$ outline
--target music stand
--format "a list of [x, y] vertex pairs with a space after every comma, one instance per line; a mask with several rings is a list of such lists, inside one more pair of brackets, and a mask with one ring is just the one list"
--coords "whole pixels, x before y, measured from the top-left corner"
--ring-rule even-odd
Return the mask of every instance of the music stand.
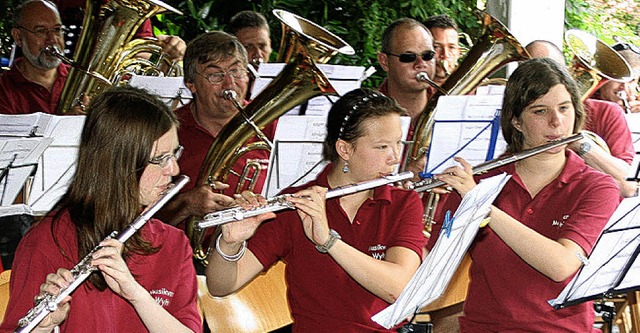
[[609, 298], [615, 295], [626, 293], [640, 289], [640, 261], [638, 257], [640, 250], [640, 197], [626, 198], [614, 213], [598, 239], [591, 253], [578, 272], [557, 298], [547, 302], [556, 309], [559, 309], [591, 300]]

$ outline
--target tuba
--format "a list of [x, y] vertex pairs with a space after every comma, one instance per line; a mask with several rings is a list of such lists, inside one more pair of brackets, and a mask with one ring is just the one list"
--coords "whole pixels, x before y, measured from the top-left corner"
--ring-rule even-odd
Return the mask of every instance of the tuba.
[[98, 75], [112, 82], [118, 82], [114, 79], [124, 76], [120, 73], [121, 65], [121, 54], [127, 50], [127, 43], [131, 41], [136, 31], [145, 20], [159, 13], [167, 11], [183, 14], [179, 11], [159, 0], [134, 0], [130, 1], [118, 0], [87, 0], [82, 32], [74, 56], [74, 61], [71, 68], [57, 107], [57, 113], [61, 114], [67, 112], [83, 94], [94, 95], [110, 86], [105, 80], [97, 78]]
[[[225, 125], [212, 144], [201, 168], [197, 182], [198, 186], [215, 180], [225, 182], [236, 162], [246, 153], [257, 149], [270, 150], [270, 144], [263, 141], [246, 143], [258, 133], [256, 128], [261, 129], [292, 108], [314, 97], [322, 95], [337, 95], [336, 91], [320, 68], [315, 63], [326, 62], [337, 53], [350, 55], [355, 53], [352, 47], [338, 37], [319, 26], [294, 14], [281, 10], [273, 10], [274, 15], [282, 22], [283, 33], [279, 60], [287, 63], [279, 75], [247, 106]], [[192, 243], [195, 258], [204, 263], [208, 252], [203, 247], [204, 232], [198, 228], [196, 219], [191, 218], [187, 221], [186, 232]], [[247, 187], [239, 183], [236, 192], [246, 188], [251, 190], [260, 172], [259, 167], [252, 163], [248, 163], [241, 175], [240, 182], [246, 181], [244, 175], [252, 175]], [[253, 168], [249, 172], [246, 167]]]
[[425, 156], [428, 150], [434, 119], [434, 111], [440, 96], [445, 95], [461, 95], [472, 91], [486, 77], [507, 63], [514, 61], [526, 60], [530, 57], [528, 53], [502, 23], [488, 14], [482, 12], [483, 34], [469, 51], [460, 65], [429, 100], [425, 108], [416, 121], [415, 130], [412, 145], [405, 155], [405, 164], [411, 161], [416, 161]]
[[633, 72], [627, 61], [617, 52], [609, 46], [589, 33], [575, 29], [570, 29], [565, 34], [565, 41], [574, 55], [570, 69], [572, 76], [581, 87], [581, 99], [585, 100], [604, 83], [608, 80], [619, 82], [630, 82], [633, 78]]

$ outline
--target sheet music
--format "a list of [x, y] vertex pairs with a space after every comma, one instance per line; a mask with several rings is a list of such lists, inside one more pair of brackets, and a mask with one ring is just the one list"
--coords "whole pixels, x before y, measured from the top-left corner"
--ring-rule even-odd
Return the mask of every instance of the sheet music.
[[84, 123], [85, 116], [67, 116], [49, 115], [51, 119], [45, 131], [45, 135], [51, 137], [53, 141], [43, 154], [38, 164], [31, 190], [28, 203], [36, 214], [43, 214], [49, 211], [53, 206], [66, 191], [72, 177], [75, 172], [75, 168], [80, 137]]
[[[359, 66], [331, 65], [329, 64], [318, 64], [318, 66], [329, 80], [331, 84], [336, 90], [339, 96], [341, 96], [350, 91], [359, 88], [363, 80], [367, 78], [369, 74], [365, 71], [365, 67]], [[280, 63], [264, 63], [259, 66], [258, 73], [259, 77], [254, 82], [251, 96], [256, 96], [280, 73], [286, 64]], [[326, 116], [333, 103], [340, 97], [337, 96], [319, 96], [309, 100], [304, 110], [304, 115], [317, 116]], [[300, 115], [302, 111], [299, 105], [285, 113], [285, 115]]]
[[155, 76], [135, 75], [127, 82], [131, 86], [141, 88], [158, 97], [167, 105], [172, 108], [187, 104], [193, 98], [191, 92], [184, 84], [184, 77], [161, 77]]
[[40, 157], [52, 141], [50, 138], [36, 137], [18, 138], [20, 137], [0, 137], [0, 205], [9, 205], [15, 202], [18, 195], [22, 190], [24, 185], [28, 178], [32, 173]]
[[[438, 149], [429, 149], [425, 171], [429, 174], [439, 173], [450, 166], [458, 164], [452, 158], [456, 156], [462, 157], [473, 166], [498, 157], [506, 150], [506, 143], [499, 128], [499, 112], [501, 108], [502, 100], [502, 95], [487, 95], [483, 96], [471, 95], [443, 96], [438, 99], [438, 104], [435, 111], [435, 122], [430, 145]], [[492, 142], [492, 134], [497, 135]], [[493, 142], [496, 147], [491, 147]]]
[[44, 136], [44, 131], [52, 118], [51, 115], [40, 112], [36, 113], [23, 115], [6, 115], [4, 114], [0, 115], [0, 136], [22, 137], [37, 136]]
[[5, 206], [0, 207], [0, 217], [8, 216], [23, 215], [33, 215], [33, 212], [29, 206], [25, 204], [15, 204], [11, 205]]
[[[315, 179], [318, 173], [328, 164], [322, 157], [322, 146], [326, 133], [326, 116], [284, 116], [279, 119], [274, 138], [274, 149], [271, 151], [266, 183], [261, 194], [268, 198], [276, 195], [288, 187], [301, 185]], [[403, 140], [407, 135], [411, 117], [401, 117], [403, 136]]]
[[411, 316], [417, 309], [421, 309], [442, 296], [448, 284], [458, 267], [463, 257], [476, 235], [480, 224], [487, 214], [490, 206], [511, 176], [504, 173], [483, 180], [471, 191], [466, 194], [453, 217], [449, 231], [444, 226], [433, 249], [427, 256], [394, 304], [373, 316], [372, 320], [389, 329], [396, 325], [403, 320]]
[[[611, 217], [591, 252], [588, 260], [588, 264], [583, 266], [578, 273], [555, 299], [549, 300], [549, 304], [556, 308], [574, 304], [591, 299], [603, 297], [605, 293], [640, 287], [640, 262], [636, 259], [631, 263], [632, 255], [637, 251], [640, 244], [640, 197], [624, 199]], [[630, 264], [629, 271], [624, 269]], [[615, 284], [621, 280], [619, 285]]]
[[628, 113], [630, 114], [625, 114], [625, 118], [632, 134], [632, 139], [634, 148], [636, 152], [640, 152], [640, 113]]

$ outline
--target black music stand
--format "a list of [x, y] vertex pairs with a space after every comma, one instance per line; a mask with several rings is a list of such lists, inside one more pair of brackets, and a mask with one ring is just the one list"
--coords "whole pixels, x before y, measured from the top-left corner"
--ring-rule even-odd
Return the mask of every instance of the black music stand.
[[624, 199], [607, 224], [595, 245], [588, 259], [584, 259], [584, 264], [576, 275], [555, 300], [549, 300], [549, 304], [555, 308], [559, 309], [591, 300], [608, 298], [640, 289], [640, 260], [637, 256], [640, 252], [640, 197]]

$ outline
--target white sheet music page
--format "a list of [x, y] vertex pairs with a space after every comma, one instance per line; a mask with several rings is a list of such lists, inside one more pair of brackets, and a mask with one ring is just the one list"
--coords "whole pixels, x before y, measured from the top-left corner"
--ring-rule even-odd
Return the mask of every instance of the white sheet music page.
[[[443, 96], [438, 99], [438, 104], [435, 110], [435, 119], [430, 146], [437, 149], [429, 149], [426, 168], [427, 173], [439, 173], [450, 166], [458, 164], [452, 158], [457, 156], [462, 157], [472, 165], [477, 165], [491, 159], [495, 159], [506, 150], [506, 145], [499, 127], [499, 121], [492, 123], [499, 114], [502, 103], [502, 95], [457, 95], [455, 96]], [[492, 146], [492, 131], [498, 131], [494, 141], [495, 147]]]
[[22, 190], [25, 183], [28, 178], [32, 173], [37, 164], [40, 157], [52, 141], [52, 138], [36, 137], [0, 137], [0, 175], [0, 205], [5, 206], [14, 203], [18, 195]]
[[81, 132], [84, 124], [85, 116], [68, 116], [48, 115], [52, 117], [44, 132], [46, 136], [54, 140], [42, 155], [35, 176], [28, 203], [36, 214], [43, 214], [49, 211], [53, 206], [66, 191], [71, 179], [75, 172], [76, 161]]
[[43, 136], [45, 130], [52, 118], [51, 115], [40, 112], [37, 113], [20, 115], [0, 115], [0, 136], [24, 137], [33, 136]]
[[[365, 71], [365, 67], [361, 66], [331, 65], [332, 64], [318, 64], [318, 68], [323, 72], [337, 92], [339, 96], [320, 96], [310, 99], [307, 104], [304, 115], [317, 116], [326, 116], [333, 103], [341, 96], [350, 91], [359, 88], [363, 80], [367, 78], [369, 74]], [[264, 63], [259, 66], [258, 73], [259, 77], [254, 82], [251, 96], [255, 97], [281, 72], [285, 65], [282, 63]], [[300, 115], [301, 109], [297, 106], [287, 112], [286, 115]]]
[[433, 249], [427, 256], [394, 304], [373, 316], [372, 320], [389, 329], [411, 316], [417, 310], [421, 309], [442, 296], [448, 284], [458, 267], [463, 257], [476, 235], [481, 222], [488, 214], [490, 206], [511, 176], [504, 173], [483, 180], [465, 196], [447, 228], [443, 223], [443, 228]]
[[[636, 259], [632, 264], [630, 261], [634, 253], [640, 245], [640, 197], [625, 198], [618, 207], [608, 222], [588, 258], [588, 264], [583, 266], [579, 272], [555, 299], [548, 301], [551, 306], [558, 307], [567, 302], [588, 298], [593, 296], [600, 297], [605, 293], [613, 289], [620, 290], [636, 287], [640, 287], [640, 262]], [[624, 269], [631, 263], [631, 268], [625, 273]], [[622, 278], [620, 285], [614, 284]]]
[[[271, 151], [266, 183], [261, 194], [268, 198], [275, 196], [287, 187], [298, 186], [315, 179], [317, 175], [329, 162], [323, 161], [322, 152], [323, 141], [326, 135], [326, 116], [286, 116], [279, 118], [274, 139], [274, 147]], [[401, 117], [402, 139], [406, 139], [410, 123], [410, 117]], [[399, 165], [395, 172], [398, 172]]]

